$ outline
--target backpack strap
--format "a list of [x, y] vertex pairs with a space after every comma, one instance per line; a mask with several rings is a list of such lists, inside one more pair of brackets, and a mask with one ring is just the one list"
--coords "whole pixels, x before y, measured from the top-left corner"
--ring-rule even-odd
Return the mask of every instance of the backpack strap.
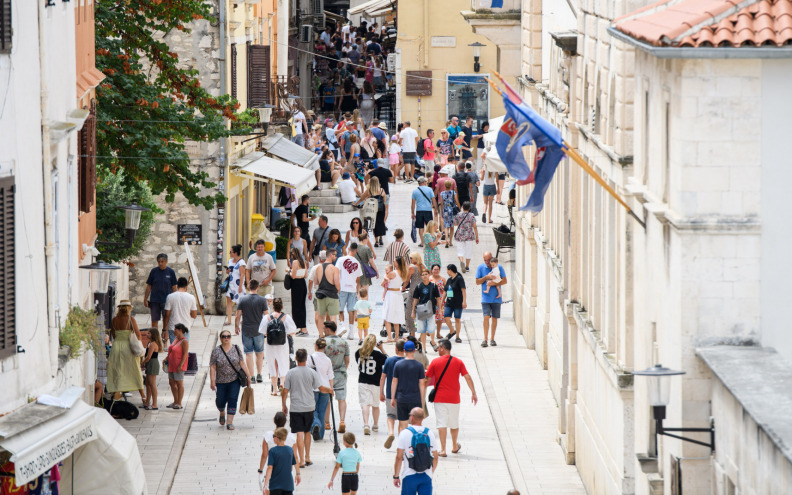
[[282, 320], [285, 315], [285, 313], [281, 313], [279, 317], [277, 319], [278, 321], [282, 321]]

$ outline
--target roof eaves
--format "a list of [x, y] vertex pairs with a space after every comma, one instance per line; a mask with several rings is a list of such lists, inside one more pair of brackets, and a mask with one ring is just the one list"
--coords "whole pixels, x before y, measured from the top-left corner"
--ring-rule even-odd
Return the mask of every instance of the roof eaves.
[[670, 45], [675, 45], [687, 36], [690, 36], [709, 26], [716, 25], [728, 17], [737, 13], [744, 8], [749, 7], [754, 4], [758, 3], [763, 0], [745, 0], [737, 4], [732, 4], [732, 6], [713, 16], [709, 16], [705, 19], [686, 30], [680, 33], [671, 40]]

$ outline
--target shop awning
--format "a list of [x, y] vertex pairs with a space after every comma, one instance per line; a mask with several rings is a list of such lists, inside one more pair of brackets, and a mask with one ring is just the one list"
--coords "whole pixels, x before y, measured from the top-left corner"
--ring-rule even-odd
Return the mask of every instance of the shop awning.
[[384, 8], [387, 6], [393, 5], [392, 4], [391, 0], [371, 0], [351, 9], [347, 13], [347, 15], [351, 15], [363, 13], [367, 13], [371, 16], [371, 13]]
[[387, 15], [393, 12], [394, 9], [392, 5], [389, 4], [383, 8], [379, 8], [376, 10], [372, 10], [368, 11], [369, 15], [373, 17], [384, 16], [382, 15]]
[[505, 120], [505, 116], [501, 116], [489, 120], [490, 127], [490, 131], [486, 133], [483, 137], [486, 154], [484, 162], [484, 168], [489, 171], [500, 173], [504, 173], [507, 172], [505, 165], [500, 158], [495, 145], [500, 128]]
[[261, 143], [262, 148], [268, 153], [299, 166], [305, 168], [315, 171], [319, 168], [318, 160], [319, 156], [303, 147], [296, 144], [281, 134], [277, 133], [266, 137]]
[[324, 14], [326, 18], [334, 20], [341, 23], [346, 23], [347, 19], [346, 18], [342, 16], [326, 10], [324, 10]]
[[237, 170], [237, 175], [255, 180], [260, 177], [278, 184], [295, 189], [297, 198], [306, 194], [316, 186], [316, 181], [315, 172], [278, 159], [265, 156], [261, 153], [256, 153], [259, 157], [243, 167]]

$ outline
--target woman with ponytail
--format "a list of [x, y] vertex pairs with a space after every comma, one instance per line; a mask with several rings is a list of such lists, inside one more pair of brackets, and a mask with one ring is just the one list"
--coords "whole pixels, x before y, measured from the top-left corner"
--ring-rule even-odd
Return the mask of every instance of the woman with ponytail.
[[383, 367], [387, 357], [378, 347], [376, 335], [368, 335], [364, 340], [361, 348], [355, 354], [355, 358], [358, 364], [359, 371], [358, 382], [359, 402], [361, 406], [364, 425], [364, 435], [370, 435], [369, 418], [369, 412], [373, 408], [373, 430], [378, 431], [379, 408], [380, 398], [380, 385]]

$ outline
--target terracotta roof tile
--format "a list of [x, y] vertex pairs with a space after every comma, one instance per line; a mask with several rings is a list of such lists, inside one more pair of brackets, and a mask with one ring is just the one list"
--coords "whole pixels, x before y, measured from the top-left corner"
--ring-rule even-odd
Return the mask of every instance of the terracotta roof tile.
[[738, 0], [664, 0], [616, 19], [613, 24], [616, 29], [632, 37], [656, 46], [697, 47], [708, 47], [779, 46], [792, 45], [792, 0], [758, 0], [740, 9]]

